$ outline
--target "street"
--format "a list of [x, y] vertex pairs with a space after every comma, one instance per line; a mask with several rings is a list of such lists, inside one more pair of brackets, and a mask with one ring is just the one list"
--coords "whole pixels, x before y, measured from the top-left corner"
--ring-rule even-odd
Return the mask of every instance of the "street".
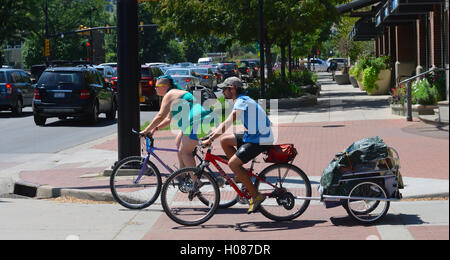
[[[117, 120], [111, 121], [107, 121], [102, 114], [99, 123], [93, 125], [77, 119], [58, 120], [57, 118], [53, 118], [49, 119], [45, 127], [39, 127], [34, 124], [32, 108], [25, 108], [23, 116], [17, 118], [11, 116], [10, 112], [0, 112], [0, 130], [1, 134], [0, 145], [0, 154], [6, 154], [10, 155], [19, 154], [54, 153], [110, 135], [117, 132]], [[141, 112], [141, 122], [149, 121], [155, 116], [156, 112], [146, 109]]]

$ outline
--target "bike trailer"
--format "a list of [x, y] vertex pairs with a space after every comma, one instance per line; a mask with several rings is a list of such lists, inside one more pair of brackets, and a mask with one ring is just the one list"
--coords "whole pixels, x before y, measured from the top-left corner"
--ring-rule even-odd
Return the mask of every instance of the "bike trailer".
[[[325, 170], [320, 181], [319, 191], [321, 195], [342, 196], [348, 196], [354, 187], [362, 183], [367, 182], [374, 183], [383, 189], [387, 195], [387, 199], [402, 199], [399, 190], [404, 188], [402, 177], [399, 170], [400, 166], [398, 153], [394, 148], [387, 146], [381, 138], [378, 136], [363, 139], [354, 143], [341, 153], [337, 154]], [[329, 201], [324, 200], [326, 208], [342, 205], [343, 200]]]

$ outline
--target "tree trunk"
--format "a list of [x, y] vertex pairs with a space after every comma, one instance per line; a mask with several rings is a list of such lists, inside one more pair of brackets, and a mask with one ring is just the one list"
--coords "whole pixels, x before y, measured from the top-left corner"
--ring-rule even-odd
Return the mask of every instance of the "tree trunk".
[[289, 40], [288, 51], [288, 59], [289, 69], [288, 67], [289, 73], [289, 81], [291, 81], [292, 75], [292, 49], [291, 40]]
[[272, 58], [271, 48], [272, 44], [266, 40], [265, 51], [266, 51], [266, 55], [267, 73], [267, 78], [270, 80], [274, 79], [273, 78]]
[[281, 50], [281, 77], [283, 82], [285, 83], [287, 82], [286, 75], [286, 45], [284, 44], [280, 46]]

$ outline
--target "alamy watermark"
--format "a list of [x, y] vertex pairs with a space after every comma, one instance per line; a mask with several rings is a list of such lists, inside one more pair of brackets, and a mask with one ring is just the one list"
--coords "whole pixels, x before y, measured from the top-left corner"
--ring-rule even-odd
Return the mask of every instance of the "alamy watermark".
[[[181, 129], [189, 129], [194, 134], [206, 134], [214, 130], [229, 117], [235, 107], [235, 103], [233, 100], [224, 98], [201, 100], [201, 91], [194, 91], [194, 103], [181, 100], [172, 105], [171, 109], [173, 116], [170, 129], [175, 133]], [[237, 123], [230, 126], [225, 133], [239, 133], [245, 131], [250, 135], [258, 135], [261, 144], [266, 144], [276, 143], [278, 136], [278, 99], [271, 100], [261, 99], [256, 101], [250, 100], [243, 102], [239, 109], [247, 112], [241, 112], [236, 121]], [[244, 122], [248, 123], [244, 126]], [[257, 102], [257, 106], [254, 102]]]

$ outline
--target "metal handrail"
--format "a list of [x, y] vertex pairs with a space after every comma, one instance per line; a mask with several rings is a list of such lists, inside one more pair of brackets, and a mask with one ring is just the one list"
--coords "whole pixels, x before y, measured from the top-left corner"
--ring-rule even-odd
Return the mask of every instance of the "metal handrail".
[[412, 113], [412, 81], [422, 77], [428, 74], [435, 72], [444, 71], [448, 70], [450, 69], [440, 68], [433, 68], [429, 70], [407, 79], [399, 83], [399, 85], [401, 85], [407, 83], [407, 121], [411, 122], [412, 120], [413, 122]]

